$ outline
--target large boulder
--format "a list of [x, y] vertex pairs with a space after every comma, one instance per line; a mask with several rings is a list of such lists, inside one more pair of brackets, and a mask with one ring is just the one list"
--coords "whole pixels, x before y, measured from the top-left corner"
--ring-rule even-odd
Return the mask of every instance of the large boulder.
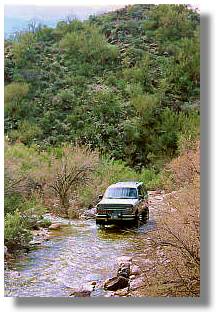
[[116, 276], [118, 277], [114, 277], [110, 279], [107, 279], [104, 284], [104, 289], [112, 291], [117, 291], [118, 289], [122, 289], [128, 287], [128, 282], [130, 281], [126, 278], [122, 276]]

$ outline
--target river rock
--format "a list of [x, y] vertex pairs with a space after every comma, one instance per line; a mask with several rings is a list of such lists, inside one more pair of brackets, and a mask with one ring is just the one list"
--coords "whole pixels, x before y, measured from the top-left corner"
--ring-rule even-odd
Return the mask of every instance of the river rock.
[[109, 293], [104, 295], [104, 297], [114, 297], [115, 296], [115, 292], [111, 292]]
[[128, 287], [120, 290], [118, 290], [113, 294], [124, 297], [128, 295], [129, 289], [128, 291]]
[[96, 281], [92, 281], [90, 284], [93, 286], [96, 286], [97, 282]]
[[130, 263], [124, 263], [126, 264], [121, 264], [118, 269], [117, 276], [122, 276], [126, 278], [129, 278], [130, 274]]
[[96, 208], [93, 208], [85, 210], [81, 216], [81, 218], [90, 219], [92, 219], [96, 217]]
[[130, 281], [130, 290], [135, 290], [143, 286], [144, 283], [142, 278], [140, 277], [137, 278]]
[[61, 228], [61, 224], [59, 223], [54, 223], [49, 226], [49, 230], [59, 230]]
[[30, 241], [29, 244], [32, 245], [40, 245], [42, 242], [42, 240], [34, 240], [34, 239]]
[[135, 265], [132, 265], [130, 271], [130, 275], [140, 275], [141, 274], [141, 270], [139, 266]]
[[107, 279], [104, 284], [104, 289], [112, 291], [117, 291], [118, 289], [122, 289], [127, 287], [128, 285], [129, 280], [126, 278], [122, 276], [116, 276], [118, 277], [114, 277], [110, 279]]
[[79, 290], [75, 290], [68, 296], [75, 297], [89, 297], [91, 295], [91, 291], [89, 290], [81, 289], [77, 289]]

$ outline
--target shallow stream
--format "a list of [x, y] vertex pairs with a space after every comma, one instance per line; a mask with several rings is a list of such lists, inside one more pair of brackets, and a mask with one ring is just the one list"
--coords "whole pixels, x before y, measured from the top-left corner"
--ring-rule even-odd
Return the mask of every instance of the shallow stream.
[[61, 219], [62, 226], [60, 230], [52, 231], [49, 241], [45, 241], [27, 254], [19, 256], [16, 260], [7, 265], [5, 272], [5, 296], [12, 297], [68, 297], [72, 291], [85, 286], [90, 286], [93, 280], [96, 284], [95, 290], [91, 293], [91, 296], [105, 296], [106, 292], [103, 289], [103, 283], [106, 279], [115, 275], [117, 270], [117, 258], [124, 255], [129, 257], [135, 253], [137, 244], [145, 233], [153, 228], [155, 224], [151, 219], [148, 223], [136, 228], [126, 229], [112, 228], [112, 227], [101, 229], [96, 226], [95, 220], [67, 220]]

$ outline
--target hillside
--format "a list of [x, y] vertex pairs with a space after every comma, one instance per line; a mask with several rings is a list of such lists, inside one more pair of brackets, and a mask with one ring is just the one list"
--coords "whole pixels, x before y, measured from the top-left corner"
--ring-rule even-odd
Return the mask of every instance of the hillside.
[[199, 95], [199, 15], [184, 6], [173, 6], [134, 5], [96, 17], [92, 16], [86, 21], [70, 20], [58, 23], [55, 29], [44, 27], [33, 27], [31, 32], [18, 35], [15, 41], [5, 41], [5, 132], [12, 142], [20, 141], [27, 145], [36, 144], [42, 149], [60, 145], [64, 142], [87, 145], [114, 158], [126, 161], [129, 165], [137, 168], [146, 167], [154, 167], [157, 171], [169, 160], [176, 155], [181, 141], [197, 137], [199, 121], [198, 111]]

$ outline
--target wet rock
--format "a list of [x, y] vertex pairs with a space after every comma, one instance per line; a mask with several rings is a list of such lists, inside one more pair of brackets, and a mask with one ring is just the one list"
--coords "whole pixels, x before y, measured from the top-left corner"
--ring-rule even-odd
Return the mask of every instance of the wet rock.
[[81, 289], [77, 289], [79, 290], [75, 290], [68, 296], [75, 297], [90, 297], [91, 293], [91, 291], [89, 290]]
[[122, 276], [116, 276], [118, 277], [114, 277], [110, 279], [107, 279], [104, 284], [104, 289], [112, 291], [117, 291], [118, 289], [122, 289], [128, 287], [128, 282], [130, 281], [126, 278]]
[[92, 281], [90, 284], [93, 286], [96, 286], [97, 282], [96, 281]]
[[130, 275], [130, 280], [132, 280], [136, 278], [136, 275]]
[[144, 283], [142, 278], [140, 277], [135, 279], [134, 279], [130, 281], [130, 287], [129, 285], [130, 290], [135, 290], [143, 286]]
[[113, 292], [111, 292], [103, 296], [106, 297], [114, 297], [115, 295], [115, 293]]
[[61, 224], [59, 223], [54, 223], [49, 226], [49, 230], [59, 230], [61, 228]]
[[145, 269], [149, 267], [147, 266], [153, 265], [153, 261], [147, 258], [147, 259], [142, 260], [141, 263], [142, 265]]
[[114, 294], [114, 295], [123, 296], [123, 297], [128, 295], [129, 291], [128, 287], [120, 290], [117, 290]]
[[141, 274], [141, 270], [139, 266], [135, 265], [132, 265], [130, 270], [130, 274], [133, 275], [140, 275]]
[[121, 264], [118, 269], [117, 276], [122, 276], [126, 278], [129, 278], [130, 274], [130, 263], [124, 263], [126, 264]]
[[44, 218], [42, 219], [37, 221], [37, 223], [36, 223], [39, 228], [47, 228], [52, 224], [50, 220]]
[[96, 208], [93, 208], [85, 210], [81, 216], [81, 218], [90, 219], [92, 219], [96, 217]]
[[49, 240], [49, 232], [48, 230], [44, 228], [40, 228], [39, 230], [34, 230], [32, 231], [33, 239], [29, 242], [30, 246], [39, 245], [44, 242], [44, 241]]
[[153, 190], [148, 192], [148, 195], [151, 196], [160, 195], [164, 193], [162, 190], [158, 189], [157, 190]]
[[34, 239], [30, 241], [29, 244], [30, 245], [40, 245], [42, 242], [42, 240], [34, 240]]

